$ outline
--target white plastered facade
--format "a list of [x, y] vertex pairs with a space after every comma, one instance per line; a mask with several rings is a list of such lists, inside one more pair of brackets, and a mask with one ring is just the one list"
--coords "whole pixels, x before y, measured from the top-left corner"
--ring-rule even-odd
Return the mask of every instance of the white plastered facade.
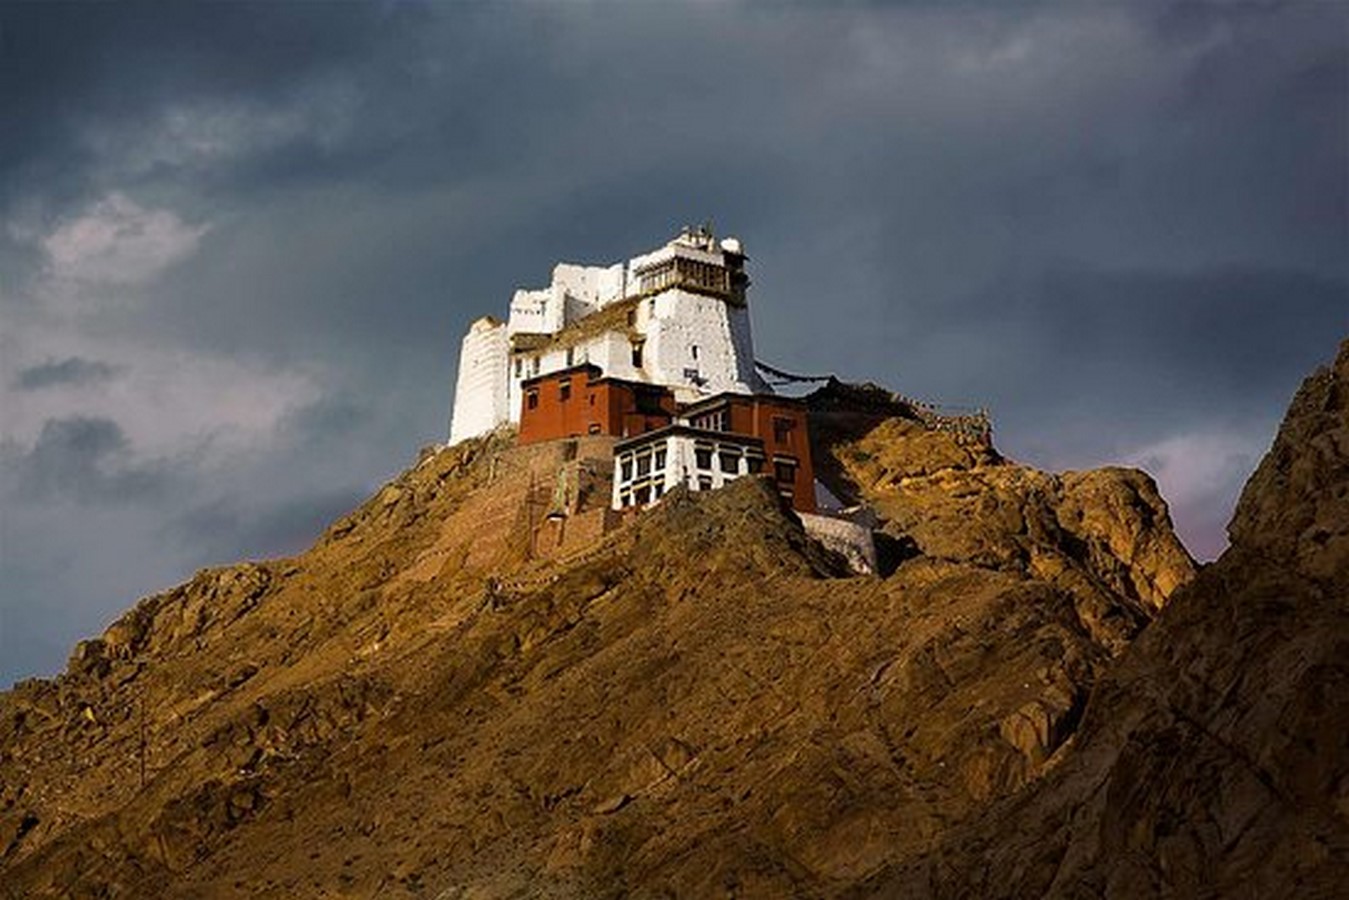
[[488, 316], [475, 321], [462, 341], [457, 384], [451, 419], [450, 444], [456, 443], [470, 437], [490, 432], [502, 422], [501, 416], [507, 407], [507, 368], [509, 345], [506, 325]]
[[[606, 376], [671, 387], [680, 403], [723, 392], [760, 393], [770, 392], [755, 370], [750, 320], [742, 290], [717, 293], [681, 283], [653, 284], [650, 273], [678, 265], [700, 266], [705, 277], [724, 277], [729, 286], [742, 274], [744, 257], [738, 241], [730, 239], [717, 244], [706, 231], [687, 231], [656, 251], [605, 268], [559, 263], [548, 288], [515, 291], [506, 323], [480, 318], [463, 340], [450, 434], [450, 444], [486, 433], [503, 424], [519, 422], [524, 380], [588, 362], [599, 367]], [[570, 328], [616, 303], [630, 303], [631, 314], [603, 329]]]

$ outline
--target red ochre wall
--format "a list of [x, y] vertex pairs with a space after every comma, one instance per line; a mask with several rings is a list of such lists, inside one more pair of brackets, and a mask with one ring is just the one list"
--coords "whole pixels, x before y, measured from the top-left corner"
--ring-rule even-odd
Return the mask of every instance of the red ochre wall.
[[[659, 388], [594, 377], [586, 370], [573, 370], [529, 381], [524, 385], [518, 442], [523, 445], [542, 441], [596, 434], [618, 437], [635, 436], [671, 423], [674, 413], [674, 401], [669, 392]], [[562, 385], [570, 381], [570, 396], [563, 400]], [[537, 404], [531, 408], [529, 399], [531, 392], [537, 392]]]
[[[767, 470], [772, 475], [774, 457], [790, 457], [797, 462], [793, 486], [793, 507], [800, 512], [815, 512], [813, 467], [810, 452], [807, 416], [804, 406], [759, 396], [729, 398], [729, 427], [732, 432], [751, 435], [762, 440], [767, 461]], [[778, 441], [774, 424], [775, 417], [792, 422], [784, 441]]]

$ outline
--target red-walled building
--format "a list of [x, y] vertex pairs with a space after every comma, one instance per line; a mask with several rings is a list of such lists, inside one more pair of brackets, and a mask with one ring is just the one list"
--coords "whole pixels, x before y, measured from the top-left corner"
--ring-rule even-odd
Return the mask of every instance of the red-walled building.
[[671, 391], [664, 387], [605, 377], [598, 367], [586, 364], [524, 381], [519, 437], [520, 444], [583, 436], [603, 435], [622, 439], [615, 447], [613, 506], [618, 509], [649, 504], [677, 485], [684, 484], [693, 490], [715, 489], [745, 474], [768, 474], [798, 512], [815, 512], [814, 480], [806, 410], [801, 401], [770, 395], [721, 394], [678, 408]]
[[585, 364], [522, 381], [522, 403], [518, 442], [526, 444], [555, 439], [593, 435], [624, 437], [639, 435], [672, 423], [676, 413], [674, 395], [665, 387], [604, 377], [601, 369], [593, 365]]

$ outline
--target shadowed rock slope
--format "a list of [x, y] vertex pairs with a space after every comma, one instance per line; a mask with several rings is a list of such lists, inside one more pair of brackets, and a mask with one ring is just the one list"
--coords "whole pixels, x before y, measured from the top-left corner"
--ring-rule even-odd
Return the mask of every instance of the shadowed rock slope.
[[[1051, 476], [1006, 462], [991, 449], [925, 430], [896, 410], [841, 417], [833, 410], [824, 467], [838, 493], [869, 501], [879, 513], [887, 559], [881, 576], [855, 576], [807, 537], [767, 484], [748, 478], [720, 492], [675, 495], [579, 552], [541, 560], [539, 490], [577, 450], [551, 444], [514, 449], [506, 437], [472, 441], [429, 455], [295, 558], [209, 570], [173, 591], [144, 600], [96, 639], [79, 644], [60, 678], [22, 683], [0, 697], [0, 884], [16, 897], [827, 896], [886, 882], [1000, 801], [1040, 782], [1070, 755], [1089, 692], [1194, 569], [1149, 478], [1124, 469]], [[603, 457], [604, 442], [582, 443], [579, 456]]]
[[1308, 378], [1294, 400], [1273, 446], [1246, 487], [1229, 529], [1232, 547], [1174, 598], [1094, 690], [1072, 752], [1040, 782], [945, 836], [927, 858], [902, 862], [866, 883], [860, 895], [963, 897], [1344, 897], [1349, 891], [1349, 341], [1334, 364]]

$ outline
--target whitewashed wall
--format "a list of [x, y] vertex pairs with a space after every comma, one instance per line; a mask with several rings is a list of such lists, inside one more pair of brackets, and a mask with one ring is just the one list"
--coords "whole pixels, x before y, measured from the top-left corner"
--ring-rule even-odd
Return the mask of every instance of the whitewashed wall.
[[451, 442], [491, 430], [501, 422], [519, 422], [523, 380], [587, 362], [599, 366], [607, 376], [670, 386], [682, 403], [720, 392], [772, 392], [756, 373], [748, 309], [675, 287], [640, 303], [633, 329], [644, 338], [642, 366], [633, 367], [631, 345], [624, 331], [605, 333], [574, 347], [569, 356], [564, 348], [544, 352], [536, 362], [527, 358], [519, 372], [510, 358], [509, 336], [517, 334], [552, 334], [616, 301], [638, 287], [634, 273], [642, 264], [680, 256], [721, 265], [722, 253], [672, 243], [626, 262], [604, 267], [557, 264], [549, 288], [515, 291], [506, 325], [479, 333], [471, 329], [462, 346], [451, 433]]
[[[744, 309], [731, 306], [719, 299], [674, 288], [652, 298], [651, 317], [643, 330], [648, 338], [643, 362], [651, 381], [677, 387], [678, 400], [687, 402], [701, 396], [724, 392], [752, 393], [758, 382], [754, 372], [749, 319]], [[685, 373], [697, 372], [696, 378]]]
[[487, 433], [508, 419], [507, 378], [508, 341], [506, 325], [486, 317], [474, 322], [462, 342], [451, 425], [450, 443]]

